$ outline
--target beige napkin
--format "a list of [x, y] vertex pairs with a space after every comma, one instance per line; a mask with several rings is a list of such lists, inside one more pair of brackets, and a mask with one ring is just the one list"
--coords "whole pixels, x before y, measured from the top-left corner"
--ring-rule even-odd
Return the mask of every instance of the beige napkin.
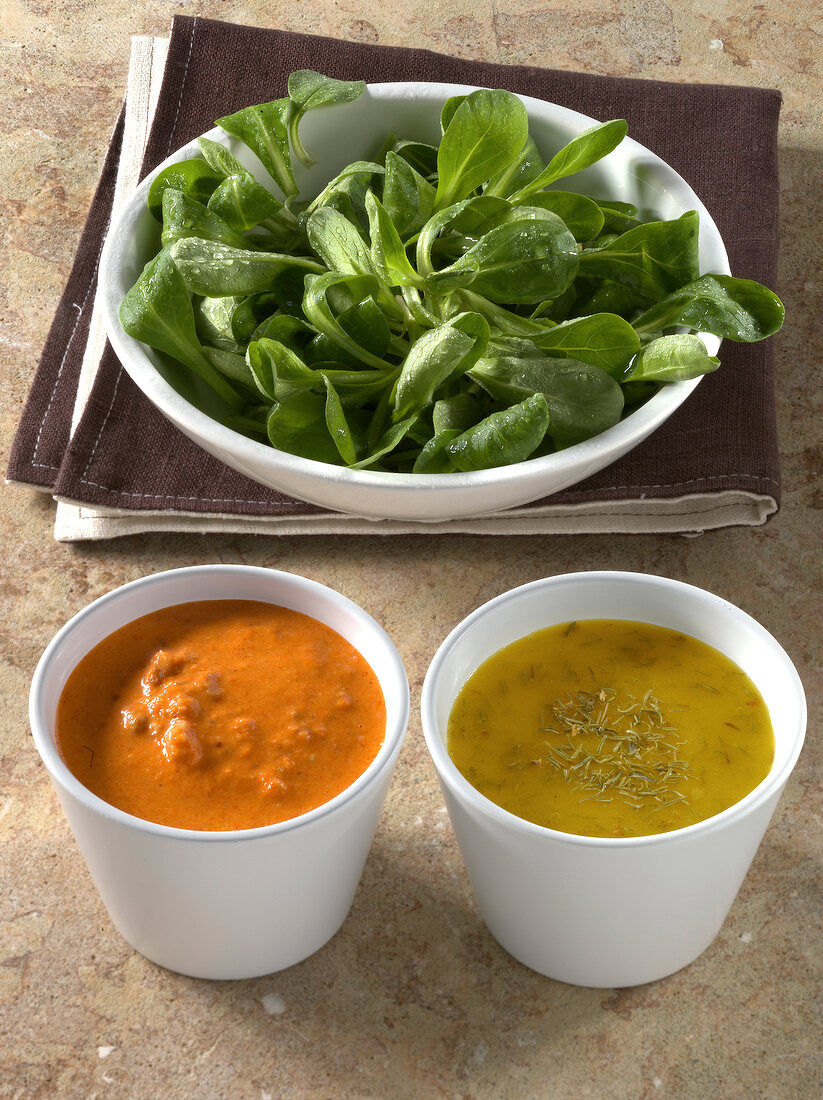
[[[54, 537], [62, 541], [100, 539], [149, 531], [204, 532], [243, 532], [265, 534], [387, 534], [422, 533], [521, 534], [623, 532], [668, 532], [691, 533], [724, 526], [760, 524], [777, 509], [776, 499], [766, 493], [736, 489], [702, 492], [698, 484], [683, 484], [683, 496], [655, 496], [656, 485], [641, 486], [631, 499], [588, 500], [583, 503], [541, 503], [476, 519], [431, 523], [371, 520], [335, 513], [280, 516], [242, 516], [231, 514], [173, 511], [136, 511], [78, 503], [58, 497]], [[118, 167], [113, 210], [117, 210], [138, 182], [140, 169], [164, 71], [169, 39], [138, 36], [133, 37], [126, 100], [123, 145]], [[106, 342], [100, 312], [95, 303], [78, 386], [71, 431], [75, 429], [88, 399]]]

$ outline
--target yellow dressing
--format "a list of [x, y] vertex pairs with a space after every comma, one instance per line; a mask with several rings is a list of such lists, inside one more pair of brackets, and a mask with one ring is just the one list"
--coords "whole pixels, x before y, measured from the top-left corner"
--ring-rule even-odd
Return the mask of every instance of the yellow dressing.
[[749, 677], [731, 659], [704, 643], [679, 632], [639, 622], [588, 620], [557, 625], [532, 634], [497, 652], [477, 669], [455, 700], [447, 727], [447, 749], [459, 770], [484, 796], [521, 818], [564, 832], [605, 837], [641, 836], [673, 830], [706, 819], [739, 801], [767, 775], [774, 757], [774, 735], [767, 706]]

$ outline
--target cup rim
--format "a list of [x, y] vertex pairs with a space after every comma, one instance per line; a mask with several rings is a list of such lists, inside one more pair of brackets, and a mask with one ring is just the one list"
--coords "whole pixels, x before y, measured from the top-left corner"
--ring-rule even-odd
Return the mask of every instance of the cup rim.
[[[404, 740], [408, 724], [410, 702], [408, 679], [401, 657], [392, 639], [380, 624], [354, 601], [321, 582], [288, 571], [230, 563], [214, 563], [170, 569], [141, 576], [101, 595], [74, 614], [54, 635], [39, 659], [32, 678], [29, 696], [29, 719], [32, 738], [52, 781], [70, 797], [88, 809], [116, 823], [159, 837], [209, 843], [228, 843], [269, 837], [311, 825], [342, 807], [375, 783], [394, 763]], [[371, 634], [385, 651], [388, 663], [386, 676], [380, 681], [386, 704], [387, 717], [385, 737], [376, 755], [365, 770], [348, 786], [328, 801], [298, 816], [264, 826], [223, 831], [180, 828], [146, 820], [110, 804], [88, 789], [70, 770], [60, 754], [44, 710], [44, 690], [54, 671], [54, 665], [77, 629], [128, 594], [163, 582], [205, 575], [234, 575], [257, 576], [262, 580], [275, 578], [289, 588], [312, 593], [352, 615]], [[161, 605], [168, 606], [191, 601], [180, 599]], [[259, 599], [276, 604], [261, 593]], [[235, 598], [217, 595], [210, 599]], [[109, 629], [98, 641], [111, 634]]]
[[[720, 830], [731, 820], [747, 816], [781, 790], [795, 766], [805, 739], [807, 712], [805, 693], [798, 672], [790, 657], [769, 631], [750, 615], [721, 597], [690, 583], [647, 573], [613, 570], [591, 570], [549, 576], [509, 589], [481, 605], [457, 624], [437, 649], [424, 678], [420, 708], [424, 737], [442, 787], [476, 814], [501, 826], [527, 835], [586, 848], [643, 848], [672, 843]], [[741, 799], [711, 817], [677, 829], [634, 837], [600, 837], [564, 832], [523, 819], [493, 802], [471, 785], [452, 761], [438, 727], [435, 711], [435, 693], [444, 662], [465, 633], [503, 604], [526, 593], [563, 584], [577, 584], [587, 581], [661, 586], [676, 593], [703, 601], [735, 620], [770, 648], [797, 690], [798, 731], [784, 760], [778, 765], [777, 756], [762, 781]]]

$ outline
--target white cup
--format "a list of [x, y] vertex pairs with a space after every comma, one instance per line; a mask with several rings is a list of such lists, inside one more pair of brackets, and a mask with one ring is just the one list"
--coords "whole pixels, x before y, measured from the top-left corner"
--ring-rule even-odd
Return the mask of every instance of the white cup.
[[[678, 581], [635, 573], [583, 572], [542, 579], [507, 592], [478, 608], [452, 631], [437, 651], [422, 686], [421, 714], [424, 733], [481, 915], [494, 936], [516, 959], [544, 975], [573, 984], [595, 987], [631, 986], [659, 979], [689, 964], [709, 946], [725, 920], [800, 752], [806, 730], [805, 694], [793, 663], [772, 636], [751, 617], [719, 597]], [[775, 759], [765, 779], [738, 803], [702, 822], [666, 833], [632, 838], [597, 838], [564, 833], [520, 819], [484, 797], [459, 773], [446, 748], [447, 724], [452, 705], [465, 682], [491, 654], [521, 638], [553, 624], [585, 619], [635, 620], [682, 631], [718, 649], [737, 663], [757, 686], [769, 709], [776, 740]]]
[[[399, 654], [385, 631], [354, 602], [317, 582], [281, 571], [233, 565], [207, 565], [163, 572], [129, 583], [99, 598], [71, 619], [47, 646], [34, 674], [30, 697], [30, 721], [34, 739], [89, 870], [115, 926], [136, 950], [159, 965], [194, 977], [228, 979], [253, 977], [287, 968], [317, 951], [335, 934], [347, 916], [360, 879], [407, 726], [409, 702], [408, 680]], [[359, 651], [376, 674], [385, 698], [387, 716], [384, 742], [370, 766], [350, 786], [328, 802], [296, 818], [268, 826], [244, 830], [212, 832], [173, 828], [139, 819], [110, 805], [86, 789], [67, 768], [56, 746], [54, 727], [58, 700], [69, 675], [83, 656], [113, 631], [140, 616], [173, 604], [212, 599], [258, 600], [300, 611], [333, 628]]]

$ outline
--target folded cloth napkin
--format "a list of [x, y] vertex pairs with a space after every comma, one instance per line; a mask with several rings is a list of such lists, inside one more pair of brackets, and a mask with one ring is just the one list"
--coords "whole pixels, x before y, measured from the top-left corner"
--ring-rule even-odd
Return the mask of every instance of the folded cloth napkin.
[[149, 530], [283, 533], [460, 533], [693, 532], [735, 524], [759, 524], [778, 509], [780, 489], [774, 405], [771, 341], [756, 345], [722, 344], [720, 371], [705, 378], [676, 414], [644, 443], [610, 467], [564, 492], [493, 516], [433, 524], [376, 521], [328, 512], [257, 484], [209, 456], [165, 421], [125, 374], [107, 343], [94, 304], [97, 264], [112, 210], [144, 175], [176, 149], [239, 107], [283, 96], [290, 71], [310, 67], [342, 79], [433, 80], [503, 88], [552, 101], [599, 119], [626, 117], [631, 135], [670, 163], [700, 195], [724, 237], [733, 273], [774, 286], [776, 276], [778, 179], [776, 149], [780, 96], [778, 91], [704, 84], [691, 85], [601, 76], [456, 59], [424, 50], [374, 46], [176, 15], [169, 39], [135, 38], [124, 110], [119, 117], [70, 277], [53, 322], [14, 443], [7, 480], [51, 491], [59, 503], [55, 535], [61, 539], [101, 538]]

